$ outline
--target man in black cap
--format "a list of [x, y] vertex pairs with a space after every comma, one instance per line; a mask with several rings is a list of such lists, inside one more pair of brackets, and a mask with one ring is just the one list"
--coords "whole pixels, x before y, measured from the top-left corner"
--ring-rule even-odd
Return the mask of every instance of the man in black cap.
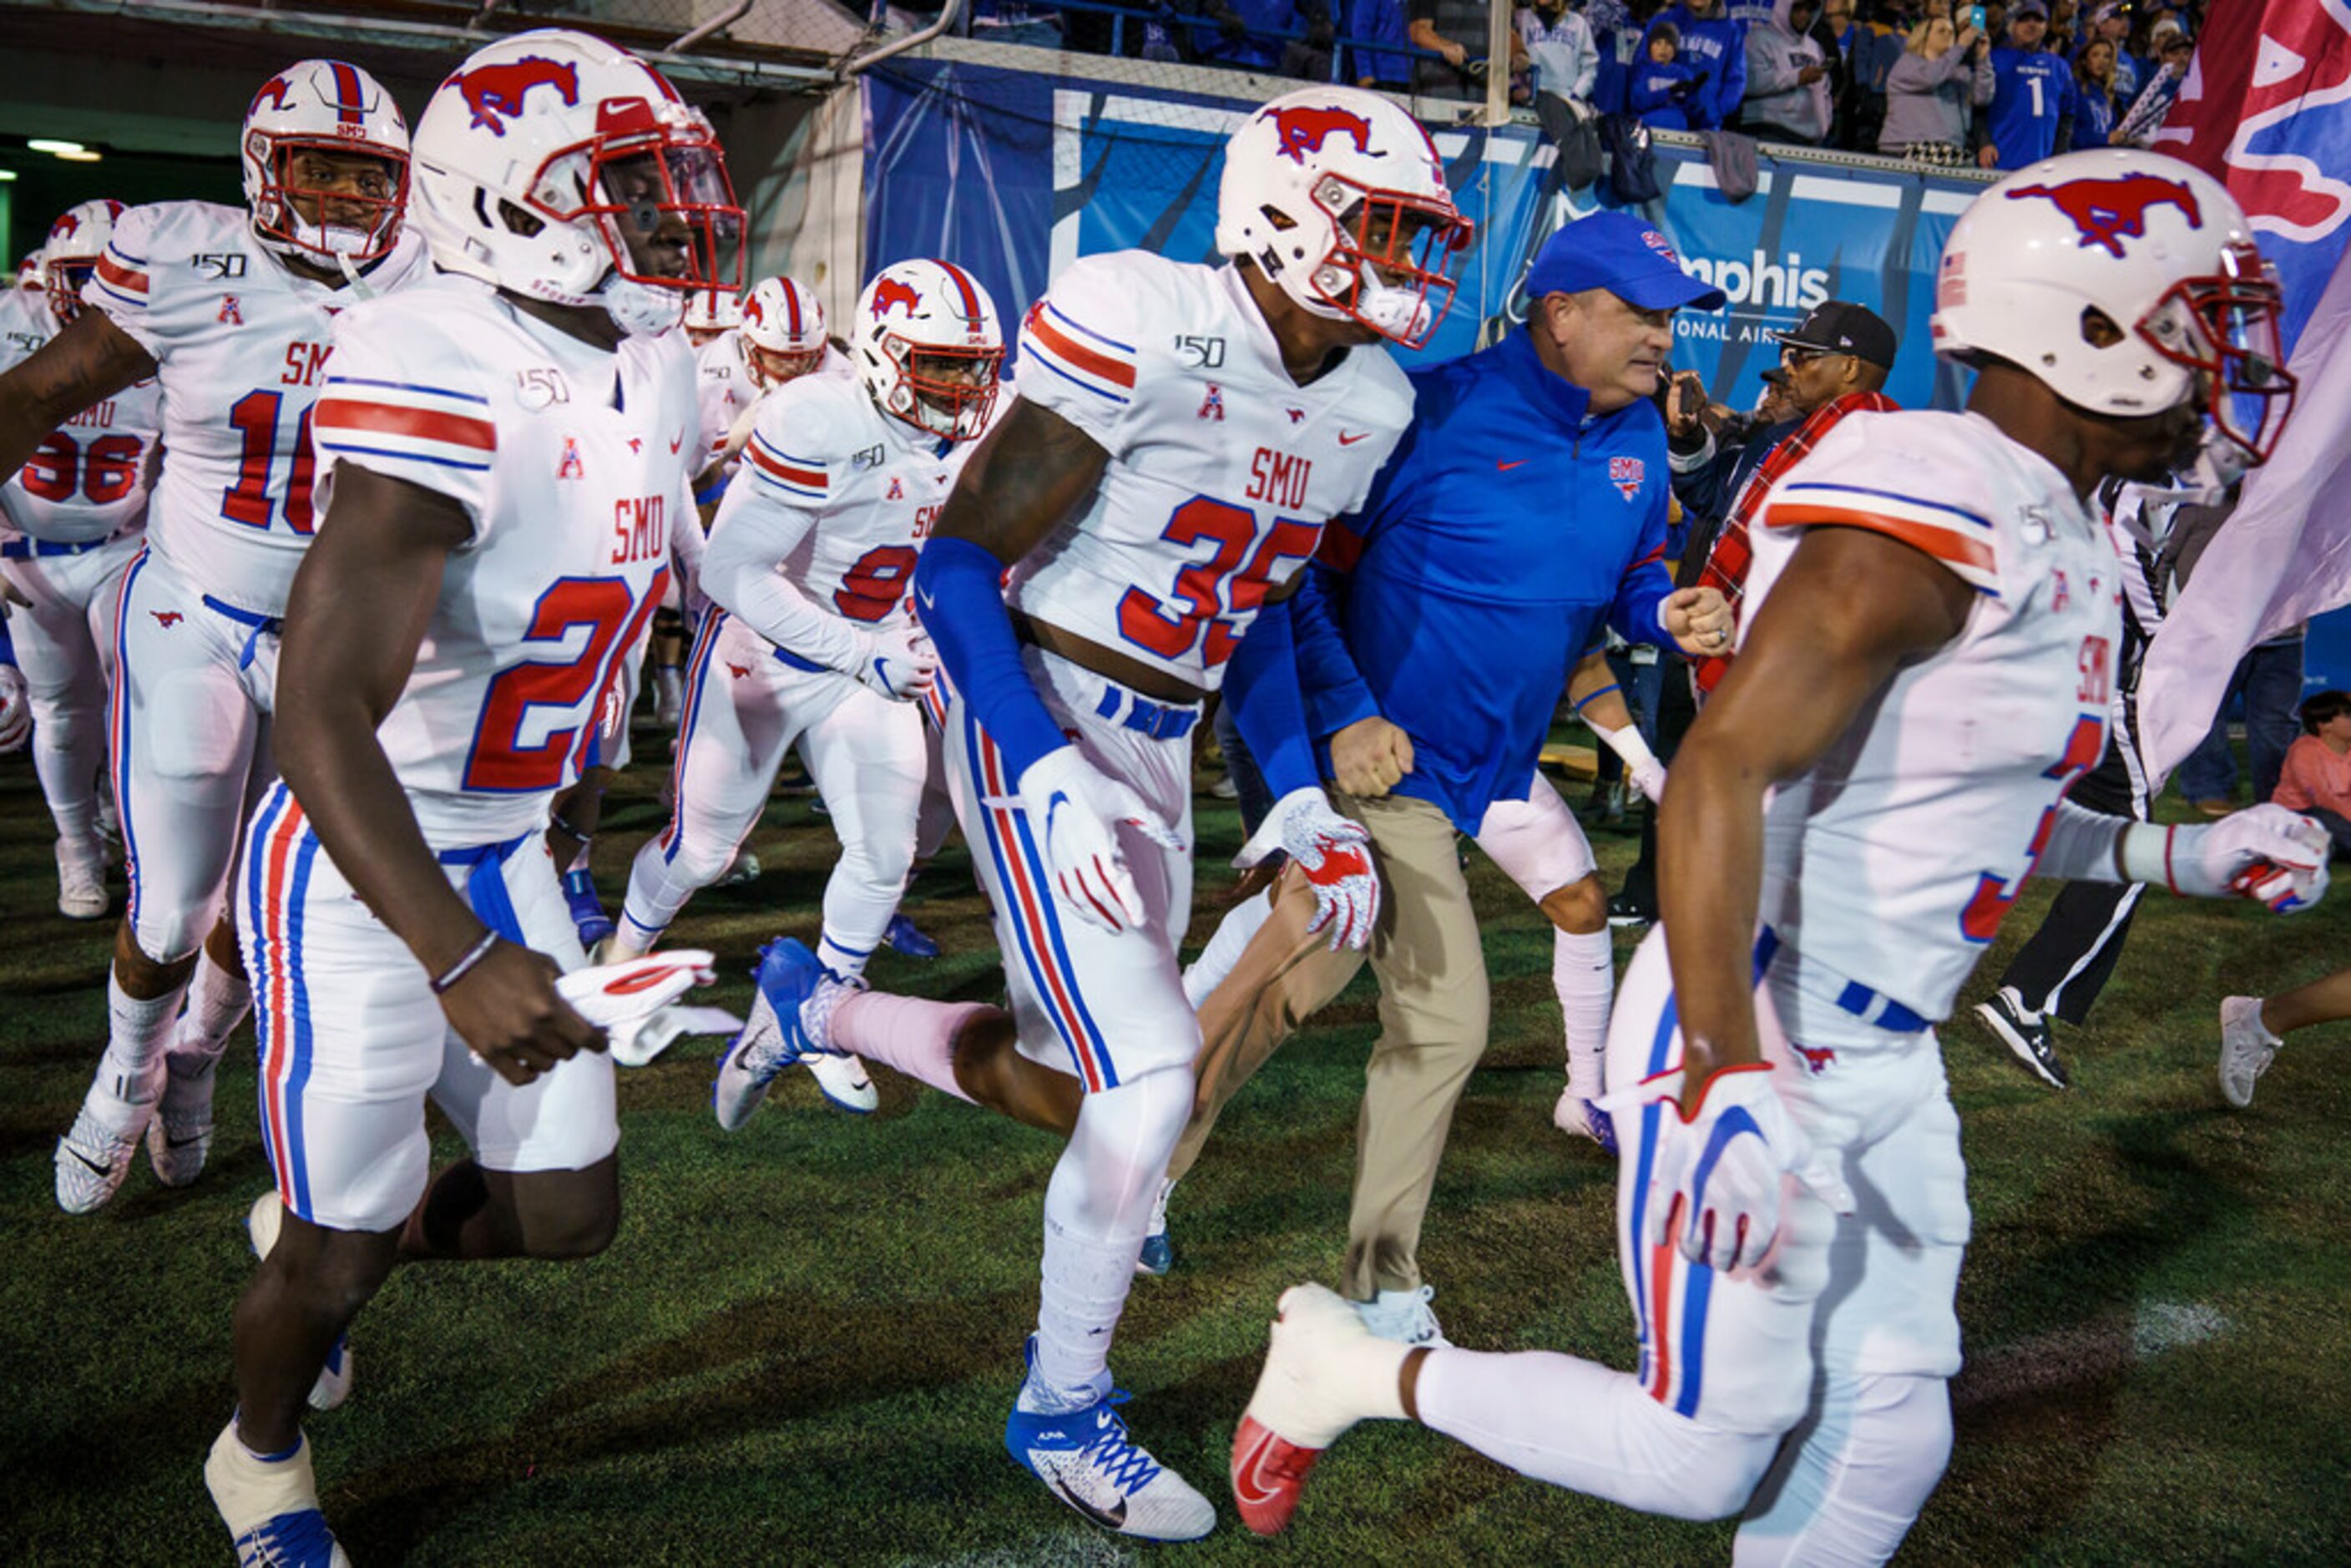
[[[1777, 335], [1790, 413], [1780, 421], [1753, 430], [1741, 443], [1725, 439], [1699, 418], [1708, 402], [1703, 382], [1694, 371], [1677, 375], [1667, 412], [1672, 487], [1689, 521], [1677, 583], [1695, 587], [1726, 519], [1756, 472], [1777, 448], [1823, 408], [1843, 397], [1881, 394], [1897, 350], [1894, 328], [1865, 305], [1832, 298], [1814, 307], [1794, 329]], [[1644, 829], [1641, 856], [1609, 904], [1611, 925], [1639, 925], [1655, 918], [1655, 811]], [[1668, 673], [1660, 691], [1655, 746], [1657, 757], [1667, 761], [1697, 710], [1690, 683]]]

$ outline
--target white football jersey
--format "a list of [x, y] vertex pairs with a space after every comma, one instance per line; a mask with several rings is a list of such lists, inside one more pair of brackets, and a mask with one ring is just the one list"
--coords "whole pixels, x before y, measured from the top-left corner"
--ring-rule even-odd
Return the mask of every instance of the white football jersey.
[[[704, 468], [723, 457], [737, 441], [746, 416], [765, 393], [747, 365], [750, 346], [738, 328], [722, 334], [695, 351]], [[852, 365], [839, 350], [828, 345], [813, 376], [855, 382]]]
[[1938, 1021], [1949, 1015], [1960, 987], [1991, 942], [2044, 843], [2057, 799], [2104, 751], [2120, 622], [2121, 567], [2105, 533], [2056, 468], [1975, 414], [1920, 412], [1850, 414], [1768, 493], [1755, 530], [1745, 624], [1750, 624], [1807, 526], [1844, 524], [1879, 531], [1932, 555], [1978, 591], [1961, 635], [1929, 656], [1902, 667], [1861, 719], [1805, 774], [1776, 787], [1768, 804], [1761, 919], [1802, 954]]
[[1073, 263], [1029, 310], [1020, 333], [1020, 394], [1071, 422], [1107, 450], [1111, 460], [1092, 501], [1013, 568], [1007, 600], [1019, 612], [1126, 653], [1204, 691], [1219, 686], [1225, 664], [1269, 592], [1288, 581], [1313, 554], [1327, 520], [1357, 508], [1410, 421], [1414, 392], [1400, 369], [1381, 347], [1357, 348], [1311, 385], [1299, 387], [1283, 368], [1278, 343], [1236, 267], [1206, 267], [1128, 250]]
[[355, 287], [335, 287], [296, 276], [252, 237], [243, 209], [184, 200], [139, 206], [123, 213], [82, 297], [156, 359], [162, 391], [165, 461], [150, 505], [148, 546], [204, 592], [254, 615], [280, 616], [314, 523], [311, 408], [325, 385], [337, 312], [431, 274], [421, 243], [412, 232]]
[[578, 779], [598, 711], [667, 588], [671, 525], [692, 516], [686, 468], [696, 428], [691, 354], [682, 336], [627, 339], [615, 352], [596, 349], [522, 313], [482, 282], [440, 275], [399, 295], [351, 307], [338, 323], [336, 359], [314, 417], [322, 497], [340, 465], [351, 464], [454, 497], [474, 520], [474, 540], [448, 558], [439, 598], [408, 684], [378, 732], [427, 839], [437, 850], [499, 841], [544, 825], [552, 796]]
[[767, 544], [759, 553], [816, 605], [864, 629], [904, 627], [910, 618], [909, 598], [917, 552], [976, 442], [948, 443], [877, 408], [857, 381], [818, 372], [788, 382], [759, 402], [741, 471], [713, 521], [712, 549], [732, 551], [735, 530], [754, 530]]
[[[150, 377], [84, 410], [47, 436], [23, 469], [0, 488], [1, 538], [11, 531], [51, 543], [76, 544], [103, 540], [138, 528], [143, 519], [160, 450], [161, 390], [159, 381]], [[0, 307], [0, 374], [24, 361], [54, 336], [57, 327], [43, 294], [12, 290], [5, 298], [15, 308]]]

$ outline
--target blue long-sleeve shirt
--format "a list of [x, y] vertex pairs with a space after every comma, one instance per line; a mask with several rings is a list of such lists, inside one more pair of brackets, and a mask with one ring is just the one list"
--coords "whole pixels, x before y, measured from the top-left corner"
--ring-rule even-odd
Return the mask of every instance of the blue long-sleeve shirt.
[[1414, 372], [1415, 420], [1360, 514], [1332, 522], [1292, 610], [1298, 664], [1310, 731], [1321, 741], [1361, 718], [1382, 715], [1412, 737], [1416, 762], [1396, 792], [1437, 804], [1461, 831], [1474, 833], [1493, 800], [1523, 798], [1566, 677], [1605, 619], [1633, 642], [1659, 642], [1658, 608], [1673, 586], [1663, 559], [1669, 483], [1663, 419], [1647, 401], [1591, 417], [1587, 394], [1544, 369], [1524, 328], [1485, 350]]
[[1671, 22], [1680, 36], [1677, 63], [1708, 78], [1707, 85], [1687, 107], [1693, 129], [1712, 129], [1729, 123], [1737, 115], [1747, 89], [1746, 25], [1727, 14], [1708, 18], [1698, 17], [1685, 5], [1677, 5], [1658, 14], [1650, 26]]

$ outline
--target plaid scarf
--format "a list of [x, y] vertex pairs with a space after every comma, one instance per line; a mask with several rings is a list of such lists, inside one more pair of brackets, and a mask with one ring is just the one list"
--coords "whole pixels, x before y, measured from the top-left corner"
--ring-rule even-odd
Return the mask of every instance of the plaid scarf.
[[[1729, 603], [1736, 626], [1753, 552], [1749, 529], [1764, 498], [1775, 484], [1813, 451], [1826, 433], [1849, 413], [1856, 412], [1900, 412], [1898, 403], [1878, 392], [1855, 392], [1839, 396], [1813, 412], [1796, 430], [1780, 441], [1758, 465], [1740, 492], [1698, 574], [1697, 586], [1717, 588]], [[1692, 661], [1692, 679], [1699, 700], [1710, 694], [1727, 672], [1733, 655], [1726, 653]]]

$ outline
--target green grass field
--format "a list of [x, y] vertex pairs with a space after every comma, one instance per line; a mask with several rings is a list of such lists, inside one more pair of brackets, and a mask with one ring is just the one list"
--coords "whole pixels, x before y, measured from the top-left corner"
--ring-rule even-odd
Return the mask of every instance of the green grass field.
[[[1040, 1202], [1058, 1143], [885, 1075], [879, 1116], [835, 1114], [796, 1076], [742, 1134], [721, 1134], [706, 1109], [714, 1041], [698, 1040], [621, 1081], [626, 1213], [618, 1243], [592, 1263], [418, 1269], [397, 1274], [355, 1330], [356, 1396], [308, 1424], [329, 1515], [359, 1563], [1115, 1563], [1151, 1552], [1093, 1531], [1016, 1469], [998, 1441], [1035, 1294]], [[1959, 1297], [1970, 1364], [1956, 1385], [1957, 1456], [1902, 1554], [1910, 1563], [2313, 1563], [2351, 1560], [2351, 1100], [2325, 1030], [2296, 1041], [2243, 1115], [2219, 1110], [2212, 1075], [2220, 996], [2282, 988], [2342, 966], [2351, 899], [2289, 922], [2155, 894], [2091, 1029], [2065, 1038], [2076, 1090], [2044, 1092], [1968, 1019], [1945, 1040], [1970, 1162], [1977, 1235]], [[107, 932], [55, 916], [47, 819], [22, 757], [0, 768], [0, 1207], [1, 1562], [108, 1563], [226, 1561], [199, 1466], [229, 1409], [229, 1309], [250, 1268], [240, 1219], [267, 1179], [256, 1140], [249, 1030], [231, 1048], [213, 1168], [187, 1192], [161, 1189], [141, 1158], [123, 1193], [97, 1217], [63, 1218], [51, 1200], [51, 1155], [102, 1046]], [[1367, 977], [1238, 1100], [1175, 1207], [1177, 1271], [1135, 1288], [1114, 1357], [1138, 1437], [1215, 1498], [1279, 1290], [1336, 1271], [1363, 1061], [1375, 1027]], [[1474, 1348], [1553, 1348], [1629, 1365], [1630, 1327], [1609, 1245], [1612, 1166], [1548, 1122], [1560, 1078], [1547, 925], [1482, 860], [1473, 869], [1496, 986], [1494, 1043], [1461, 1108], [1422, 1255], [1450, 1336]], [[1655, 1521], [1529, 1482], [1426, 1431], [1361, 1428], [1327, 1458], [1289, 1537], [1259, 1543], [1230, 1514], [1187, 1561], [1533, 1563], [1727, 1562], [1730, 1527]], [[723, 1003], [741, 1010], [755, 944], [778, 930], [810, 937], [833, 840], [803, 801], [778, 800], [754, 840], [765, 874], [697, 900], [674, 935], [724, 956]], [[1000, 985], [984, 911], [958, 846], [918, 883], [913, 910], [948, 951], [932, 966], [877, 959], [878, 984], [938, 997], [991, 999]], [[611, 801], [598, 872], [615, 902], [634, 844], [656, 828], [656, 770], [642, 766]], [[1233, 812], [1202, 797], [1201, 864], [1218, 866], [1239, 840]], [[2019, 908], [1982, 980], [2046, 907], [2038, 891]], [[1223, 877], [1208, 871], [1193, 937], [1205, 939]], [[1632, 838], [1600, 836], [1611, 877], [1633, 858]]]

